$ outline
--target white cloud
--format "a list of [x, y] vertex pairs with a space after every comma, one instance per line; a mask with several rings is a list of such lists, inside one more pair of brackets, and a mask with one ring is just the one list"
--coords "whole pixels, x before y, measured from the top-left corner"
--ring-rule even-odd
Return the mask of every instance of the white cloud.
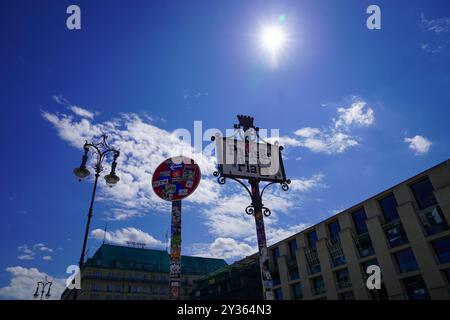
[[197, 243], [193, 245], [191, 249], [192, 255], [197, 256], [208, 257], [213, 258], [230, 259], [241, 258], [255, 253], [258, 250], [246, 243], [238, 241], [232, 238], [217, 237], [211, 244]]
[[[194, 158], [201, 168], [203, 177], [195, 193], [184, 201], [183, 206], [194, 206], [199, 213], [208, 232], [215, 239], [224, 238], [232, 238], [239, 242], [241, 250], [248, 249], [243, 243], [250, 247], [257, 242], [248, 243], [244, 240], [256, 234], [253, 216], [245, 215], [245, 209], [252, 201], [242, 188], [230, 181], [226, 188], [218, 184], [212, 174], [215, 170], [215, 157], [194, 153], [189, 141], [181, 141], [170, 132], [159, 128], [151, 123], [146, 122], [136, 114], [122, 114], [120, 118], [100, 123], [96, 123], [85, 118], [80, 119], [66, 114], [43, 112], [42, 116], [56, 128], [59, 136], [71, 145], [81, 149], [85, 140], [91, 141], [103, 133], [108, 135], [110, 144], [120, 149], [121, 154], [118, 160], [117, 173], [122, 180], [112, 189], [101, 183], [97, 199], [109, 203], [110, 208], [105, 214], [107, 220], [124, 220], [141, 217], [153, 211], [170, 212], [170, 203], [162, 200], [155, 195], [151, 186], [151, 177], [155, 168], [166, 158], [182, 154]], [[271, 186], [264, 193], [264, 205], [272, 210], [272, 215], [264, 220], [270, 231], [268, 239], [275, 239], [280, 235], [285, 235], [289, 228], [279, 226], [279, 215], [300, 206], [302, 201], [302, 193], [325, 186], [323, 175], [317, 174], [307, 178], [292, 178], [292, 183], [288, 192], [281, 191], [278, 185]], [[106, 241], [124, 245], [127, 241], [144, 242], [151, 246], [162, 248], [165, 244], [143, 231], [131, 227], [107, 232]], [[98, 228], [90, 233], [94, 238], [102, 240], [105, 232]], [[223, 240], [217, 243], [223, 244]], [[203, 244], [208, 246], [213, 244]]]
[[[77, 148], [81, 148], [85, 140], [91, 141], [97, 139], [103, 132], [109, 136], [108, 142], [120, 150], [121, 154], [118, 160], [117, 173], [122, 180], [113, 188], [106, 188], [106, 184], [100, 184], [98, 199], [112, 203], [115, 208], [106, 214], [109, 220], [123, 220], [144, 215], [153, 209], [168, 212], [169, 204], [155, 195], [150, 182], [153, 172], [160, 163], [169, 157], [182, 154], [193, 158], [199, 164], [204, 178], [201, 182], [196, 192], [184, 201], [188, 204], [191, 203], [204, 204], [213, 202], [216, 198], [215, 191], [217, 186], [207, 179], [215, 169], [213, 157], [203, 155], [195, 152], [188, 142], [180, 140], [171, 133], [144, 121], [138, 116], [134, 114], [123, 114], [121, 118], [101, 123], [95, 124], [85, 118], [77, 120], [68, 115], [43, 112], [43, 118], [54, 125], [61, 138]], [[106, 167], [105, 172], [110, 169]]]
[[341, 153], [360, 144], [358, 137], [351, 133], [354, 128], [371, 126], [375, 119], [374, 112], [372, 108], [368, 106], [366, 102], [357, 97], [353, 97], [353, 101], [349, 107], [341, 107], [337, 108], [338, 115], [337, 119], [333, 119], [331, 125], [323, 128], [311, 127], [307, 127], [301, 128], [295, 131], [296, 138], [286, 137], [280, 138], [281, 144], [287, 146], [300, 147], [304, 147], [316, 153], [332, 154]]
[[406, 137], [404, 138], [404, 142], [408, 144], [408, 148], [414, 151], [415, 155], [421, 155], [426, 154], [429, 150], [432, 144], [432, 142], [425, 137], [420, 135], [417, 135], [411, 138]]
[[50, 299], [59, 300], [62, 293], [65, 287], [65, 279], [52, 278], [47, 274], [35, 268], [26, 268], [19, 266], [5, 268], [11, 275], [10, 285], [0, 288], [0, 297], [3, 299], [19, 299], [24, 300], [33, 299], [33, 294], [36, 287], [37, 281], [42, 281], [46, 275], [48, 276], [48, 280], [52, 281], [51, 291], [51, 295]]
[[317, 173], [319, 174], [315, 174], [310, 178], [296, 179], [292, 179], [290, 186], [290, 190], [304, 192], [308, 191], [314, 188], [322, 187], [326, 187], [326, 186], [323, 181], [324, 181], [324, 175], [321, 173]]
[[361, 100], [356, 100], [347, 108], [343, 107], [339, 107], [337, 110], [339, 114], [338, 118], [335, 122], [335, 128], [343, 128], [347, 130], [352, 126], [357, 126], [366, 127], [371, 125], [374, 121], [374, 112], [372, 108], [368, 107], [366, 102]]
[[94, 117], [94, 113], [90, 111], [77, 106], [71, 106], [70, 109], [73, 113], [79, 116], [84, 118], [91, 119], [91, 121]]
[[43, 256], [42, 258], [43, 260], [52, 261], [53, 260], [51, 256]]
[[293, 133], [300, 136], [300, 137], [297, 141], [299, 145], [306, 148], [311, 150], [312, 152], [329, 154], [342, 153], [351, 147], [356, 146], [360, 143], [352, 136], [346, 133], [333, 130], [314, 128], [306, 128], [308, 129], [312, 129], [305, 132], [305, 128], [297, 130]]
[[102, 240], [105, 238], [106, 242], [111, 243], [122, 245], [126, 245], [128, 241], [129, 242], [144, 243], [146, 247], [153, 248], [164, 248], [166, 244], [156, 239], [151, 235], [139, 229], [131, 227], [127, 227], [113, 231], [107, 231], [105, 236], [105, 231], [101, 229], [96, 229], [91, 231], [91, 235], [96, 239]]

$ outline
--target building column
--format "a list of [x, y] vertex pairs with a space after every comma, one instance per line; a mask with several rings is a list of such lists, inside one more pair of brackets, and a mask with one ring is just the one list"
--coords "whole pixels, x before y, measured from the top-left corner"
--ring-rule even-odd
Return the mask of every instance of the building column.
[[307, 300], [311, 300], [313, 298], [312, 293], [311, 287], [311, 283], [309, 279], [309, 268], [307, 263], [305, 249], [306, 251], [306, 240], [304, 234], [299, 234], [297, 237], [298, 248], [296, 252], [297, 262], [299, 272], [299, 276], [302, 288], [303, 295], [303, 299]]
[[290, 300], [292, 299], [289, 288], [289, 273], [287, 263], [288, 255], [288, 251], [287, 246], [285, 241], [281, 242], [278, 246], [280, 254], [281, 255], [277, 258], [278, 268], [279, 268], [280, 280], [283, 296], [283, 300]]
[[327, 225], [323, 223], [316, 226], [316, 230], [318, 238], [317, 245], [317, 250], [319, 261], [320, 261], [321, 271], [325, 286], [327, 298], [329, 300], [338, 300], [335, 277], [332, 271], [331, 273], [332, 263], [329, 252], [327, 243], [328, 239]]
[[400, 283], [397, 278], [395, 265], [392, 256], [389, 252], [390, 248], [388, 248], [386, 236], [381, 221], [381, 212], [378, 206], [377, 200], [372, 199], [366, 203], [364, 207], [367, 217], [366, 223], [372, 244], [381, 270], [382, 280], [386, 287], [390, 300], [406, 299], [407, 298], [403, 291]]
[[352, 229], [346, 227], [345, 229], [341, 229], [340, 234], [340, 239], [350, 277], [352, 283], [353, 293], [356, 300], [369, 300], [369, 296], [366, 289], [365, 282], [362, 276], [361, 270], [358, 261], [358, 254], [357, 249], [354, 242], [352, 234]]

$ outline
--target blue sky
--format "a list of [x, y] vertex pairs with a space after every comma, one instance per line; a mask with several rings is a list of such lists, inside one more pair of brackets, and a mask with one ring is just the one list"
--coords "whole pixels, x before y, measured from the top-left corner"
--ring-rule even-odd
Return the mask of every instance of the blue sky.
[[[30, 298], [37, 277], [47, 274], [57, 279], [65, 278], [66, 266], [78, 263], [92, 181], [77, 182], [71, 171], [80, 163], [83, 140], [105, 131], [122, 152], [118, 166], [121, 183], [109, 190], [101, 182], [88, 245], [91, 255], [103, 239], [102, 227], [108, 222], [107, 241], [118, 243], [128, 240], [143, 240], [151, 247], [164, 249], [170, 221], [168, 206], [154, 196], [151, 190], [151, 174], [162, 159], [188, 150], [189, 146], [173, 138], [170, 133], [180, 127], [193, 132], [194, 121], [202, 121], [203, 129], [214, 128], [224, 130], [236, 123], [236, 113], [253, 115], [259, 128], [280, 129], [287, 175], [293, 182], [290, 192], [282, 193], [274, 186], [264, 202], [274, 213], [266, 220], [269, 244], [352, 205], [448, 158], [450, 87], [450, 5], [445, 1], [196, 1], [154, 1], [38, 1], [3, 1], [0, 6], [0, 86], [2, 166], [0, 244], [0, 298]], [[254, 251], [256, 241], [253, 220], [242, 211], [250, 203], [244, 192], [231, 182], [220, 187], [212, 177], [213, 159], [207, 156], [200, 161], [204, 178], [195, 194], [183, 203], [183, 253], [224, 257], [230, 262]], [[281, 48], [277, 66], [272, 66], [260, 44], [259, 36], [262, 27], [276, 22], [280, 15], [286, 16], [281, 26], [288, 36], [286, 46]], [[66, 9], [72, 3], [81, 7], [81, 30], [68, 30]], [[381, 7], [381, 30], [368, 30], [366, 9], [372, 3]]]

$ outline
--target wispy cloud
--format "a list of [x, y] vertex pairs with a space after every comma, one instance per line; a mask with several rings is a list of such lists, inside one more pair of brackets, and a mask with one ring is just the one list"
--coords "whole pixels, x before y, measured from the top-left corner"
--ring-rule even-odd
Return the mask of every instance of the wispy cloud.
[[[20, 260], [34, 260], [38, 254], [49, 253], [53, 252], [53, 249], [49, 248], [49, 247], [42, 243], [36, 243], [36, 244], [29, 246], [26, 244], [21, 245], [17, 247], [17, 249], [20, 254], [16, 257]], [[49, 259], [44, 259], [47, 260], [51, 260]]]
[[95, 114], [98, 114], [78, 106], [73, 105], [65, 98], [61, 95], [53, 95], [52, 98], [55, 102], [66, 107], [72, 111], [75, 115], [92, 120], [94, 119]]
[[446, 17], [443, 18], [429, 19], [426, 18], [424, 13], [421, 13], [421, 26], [425, 28], [427, 30], [436, 33], [436, 34], [447, 33], [450, 31], [450, 18]]
[[406, 137], [404, 138], [404, 142], [407, 144], [409, 149], [413, 151], [415, 155], [422, 155], [427, 154], [432, 144], [432, 142], [425, 137], [420, 135], [415, 135], [417, 136], [411, 137], [412, 138]]
[[421, 15], [419, 23], [420, 27], [424, 30], [427, 35], [426, 39], [420, 42], [420, 48], [424, 51], [431, 54], [443, 53], [447, 49], [450, 42], [450, 18], [448, 17], [429, 19], [425, 17], [424, 13], [421, 13]]
[[368, 106], [366, 102], [357, 97], [353, 97], [351, 105], [347, 107], [337, 107], [338, 117], [334, 118], [329, 126], [321, 128], [315, 127], [304, 127], [299, 129], [294, 132], [295, 137], [281, 137], [279, 142], [283, 145], [297, 147], [304, 147], [316, 153], [331, 154], [342, 153], [351, 148], [360, 145], [360, 138], [353, 133], [353, 129], [371, 126], [375, 120], [374, 110]]

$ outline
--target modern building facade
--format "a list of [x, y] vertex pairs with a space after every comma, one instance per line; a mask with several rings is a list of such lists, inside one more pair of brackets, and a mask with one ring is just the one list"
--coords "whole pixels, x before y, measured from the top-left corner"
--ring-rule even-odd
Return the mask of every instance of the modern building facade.
[[[93, 257], [88, 259], [84, 265], [81, 275], [81, 289], [77, 294], [77, 299], [84, 300], [159, 300], [168, 299], [169, 279], [169, 254], [165, 251], [104, 244], [96, 251]], [[216, 259], [185, 256], [181, 256], [181, 299], [189, 299], [194, 280], [228, 265], [223, 259]], [[62, 300], [73, 300], [74, 290], [66, 289], [61, 296]]]
[[263, 289], [261, 283], [260, 271], [257, 256], [253, 255], [211, 273], [206, 276], [194, 281], [194, 289], [191, 294], [191, 298], [195, 300], [239, 300], [243, 299], [258, 300], [263, 300]]
[[[333, 300], [362, 299], [450, 299], [449, 285], [450, 277], [450, 160], [446, 161], [336, 215], [276, 244], [269, 247], [272, 275], [274, 282], [273, 292], [276, 299], [328, 299]], [[382, 286], [381, 290], [368, 290], [366, 286], [367, 268], [370, 264], [380, 266]]]

